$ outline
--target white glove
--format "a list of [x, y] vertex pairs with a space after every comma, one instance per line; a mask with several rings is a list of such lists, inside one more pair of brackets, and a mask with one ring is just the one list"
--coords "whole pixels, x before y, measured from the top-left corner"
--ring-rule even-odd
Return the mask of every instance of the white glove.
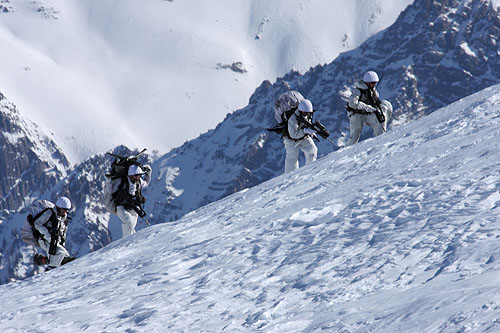
[[315, 134], [314, 130], [313, 130], [310, 128], [305, 128], [304, 131], [305, 134], [313, 135]]

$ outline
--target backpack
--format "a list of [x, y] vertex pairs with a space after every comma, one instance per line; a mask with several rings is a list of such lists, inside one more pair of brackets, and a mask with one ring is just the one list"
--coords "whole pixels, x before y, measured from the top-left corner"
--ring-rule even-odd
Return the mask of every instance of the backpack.
[[299, 104], [304, 98], [299, 92], [292, 90], [281, 94], [277, 99], [274, 106], [274, 112], [275, 118], [278, 123], [275, 127], [267, 129], [269, 131], [275, 132], [282, 135], [284, 137], [289, 137], [288, 130], [288, 121], [293, 114], [296, 110]]
[[128, 170], [130, 166], [134, 164], [140, 166], [142, 166], [137, 160], [140, 155], [146, 151], [144, 148], [143, 150], [133, 157], [125, 157], [111, 153], [107, 153], [107, 154], [115, 157], [115, 159], [112, 163], [110, 173], [105, 174], [106, 180], [104, 186], [104, 191], [103, 202], [107, 211], [112, 214], [116, 214], [116, 206], [113, 196], [118, 189], [122, 181], [128, 174]]
[[54, 210], [55, 206], [52, 202], [46, 200], [35, 200], [29, 210], [29, 214], [23, 223], [21, 230], [21, 238], [26, 244], [34, 246], [38, 246], [38, 241], [41, 236], [39, 232], [34, 226], [34, 221], [38, 219], [45, 212], [50, 209]]
[[110, 172], [104, 176], [113, 179], [121, 178], [127, 176], [129, 167], [134, 164], [140, 166], [141, 165], [137, 160], [140, 155], [146, 151], [144, 148], [143, 150], [133, 157], [125, 157], [111, 153], [106, 153], [116, 158], [112, 163]]
[[107, 177], [106, 180], [104, 187], [104, 191], [103, 202], [107, 211], [112, 214], [116, 215], [116, 205], [114, 201], [113, 194], [117, 191], [122, 180], [122, 178], [115, 178]]

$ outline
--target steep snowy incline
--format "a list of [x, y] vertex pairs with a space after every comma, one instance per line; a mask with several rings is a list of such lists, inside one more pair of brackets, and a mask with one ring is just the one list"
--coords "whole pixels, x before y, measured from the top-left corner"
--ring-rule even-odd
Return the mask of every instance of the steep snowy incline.
[[248, 1], [219, 0], [215, 2], [202, 0], [182, 1], [149, 0], [145, 1], [123, 0], [94, 1], [36, 0], [2, 0], [0, 4], [0, 60], [3, 66], [0, 81], [0, 90], [32, 120], [46, 130], [62, 148], [72, 164], [122, 144], [132, 148], [146, 146], [164, 153], [214, 127], [229, 113], [245, 105], [253, 90], [265, 79], [273, 80], [292, 70], [306, 71], [310, 67], [332, 61], [341, 52], [355, 48], [369, 37], [390, 25], [412, 0], [306, 1], [302, 0]]
[[58, 269], [23, 281], [0, 286], [2, 296], [0, 326], [2, 332], [39, 330], [45, 332], [97, 331], [268, 332], [355, 332], [362, 331], [409, 332], [499, 331], [500, 267], [499, 259], [500, 168], [498, 164], [500, 148], [500, 88], [497, 84], [410, 124], [346, 149], [329, 154], [313, 164], [203, 207], [170, 224], [153, 226]]
[[[351, 87], [352, 80], [368, 69], [375, 69], [385, 76], [380, 87], [381, 95], [391, 101], [396, 108], [391, 126], [411, 121], [486, 87], [498, 83], [500, 55], [498, 43], [500, 36], [500, 13], [486, 0], [471, 0], [453, 1], [424, 0], [415, 2], [404, 10], [393, 25], [369, 39], [358, 48], [342, 54], [328, 65], [314, 67], [306, 73], [291, 72], [274, 82], [264, 81], [255, 91], [246, 107], [230, 114], [214, 129], [161, 156], [149, 146], [153, 163], [154, 179], [146, 193], [148, 218], [154, 224], [173, 221], [193, 210], [246, 188], [252, 187], [283, 173], [284, 148], [279, 136], [264, 129], [275, 124], [272, 107], [277, 96], [290, 88], [298, 90], [312, 101], [317, 111], [316, 116], [331, 132], [331, 139], [342, 147], [348, 134], [348, 118], [345, 111], [345, 99]], [[119, 222], [106, 213], [102, 204], [103, 175], [111, 160], [102, 154], [96, 154], [73, 168], [58, 186], [51, 186], [29, 194], [31, 198], [40, 197], [53, 200], [65, 192], [75, 204], [73, 226], [68, 237], [68, 246], [74, 255], [81, 255], [102, 247], [118, 237]], [[23, 196], [10, 203], [8, 216], [0, 216], [5, 232], [1, 256], [9, 259], [8, 266], [0, 266], [0, 283], [24, 276], [20, 273], [30, 268], [30, 259], [26, 254], [20, 255], [18, 233], [25, 212], [15, 214], [17, 209], [28, 204]], [[336, 150], [337, 146], [323, 139], [318, 145], [320, 157]], [[118, 39], [118, 22], [108, 31], [97, 16], [94, 22]], [[116, 12], [112, 11], [116, 22], [127, 12], [125, 6]], [[141, 113], [139, 122], [131, 118], [126, 120], [136, 124], [152, 119]], [[104, 132], [87, 133], [97, 139], [101, 133], [112, 142], [111, 136]], [[78, 112], [71, 110], [71, 115], [63, 119], [73, 121], [78, 118]], [[107, 116], [95, 112], [86, 114], [103, 120]], [[135, 39], [131, 35], [130, 39], [119, 38], [120, 42], [126, 44]], [[303, 11], [317, 8], [310, 1]], [[128, 132], [120, 132], [126, 137], [137, 143]], [[114, 1], [98, 3], [107, 8]], [[0, 167], [11, 168], [8, 159]], [[362, 139], [371, 135], [366, 127]], [[113, 130], [120, 127], [117, 121], [112, 121], [113, 125]], [[63, 21], [67, 12], [63, 10], [59, 21]], [[97, 129], [81, 125], [83, 131]], [[153, 0], [143, 10], [158, 3]], [[173, 122], [173, 118], [167, 117], [161, 121]], [[162, 1], [161, 5], [169, 8], [170, 4]], [[138, 223], [138, 229], [145, 227], [145, 223]], [[62, 126], [70, 131], [72, 126]], [[33, 1], [28, 7], [37, 6]], [[263, 35], [259, 43], [267, 39]], [[96, 15], [101, 12], [94, 7]], [[136, 37], [141, 31], [134, 31]], [[78, 2], [82, 7], [87, 3]], [[78, 120], [79, 126], [85, 122]], [[135, 93], [126, 96], [139, 96]], [[18, 154], [14, 151], [5, 154]], [[100, 91], [106, 91], [94, 85]], [[42, 13], [31, 13], [36, 16]]]
[[[315, 119], [320, 120], [330, 131], [332, 140], [342, 148], [349, 134], [349, 123], [345, 108], [354, 79], [362, 76], [366, 70], [374, 69], [384, 76], [379, 87], [383, 98], [392, 102], [395, 108], [390, 129], [423, 116], [486, 87], [499, 83], [500, 73], [500, 53], [497, 41], [500, 37], [500, 12], [490, 7], [487, 0], [454, 1], [422, 0], [410, 5], [390, 27], [369, 39], [358, 48], [342, 54], [329, 64], [313, 68], [305, 74], [292, 72], [272, 83], [268, 81], [264, 82], [255, 91], [246, 107], [228, 115], [216, 128], [162, 156], [153, 167], [160, 175], [148, 190], [155, 199], [147, 203], [148, 211], [154, 212], [154, 221], [166, 222], [177, 219], [189, 211], [238, 191], [258, 184], [282, 173], [285, 152], [280, 136], [264, 130], [276, 124], [272, 108], [277, 97], [288, 89], [296, 89], [312, 101], [316, 110]], [[318, 143], [318, 155], [322, 156], [339, 148], [324, 139]], [[476, 51], [476, 55], [464, 54], [463, 44]], [[367, 125], [361, 139], [371, 137], [371, 130]]]

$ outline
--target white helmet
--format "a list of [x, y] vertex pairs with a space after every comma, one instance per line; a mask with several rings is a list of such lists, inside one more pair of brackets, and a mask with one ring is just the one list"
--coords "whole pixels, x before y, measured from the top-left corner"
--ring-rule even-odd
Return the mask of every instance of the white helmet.
[[134, 175], [140, 175], [144, 174], [144, 172], [140, 166], [133, 164], [129, 166], [128, 173], [129, 176]]
[[71, 201], [66, 197], [60, 197], [57, 201], [56, 203], [56, 207], [66, 209], [68, 210], [71, 209]]
[[307, 100], [309, 99], [305, 99], [301, 101], [298, 106], [298, 110], [302, 112], [313, 112], [313, 107], [311, 101]]
[[363, 81], [366, 82], [379, 82], [379, 78], [376, 72], [372, 71], [367, 71], [369, 72], [366, 72], [363, 78]]

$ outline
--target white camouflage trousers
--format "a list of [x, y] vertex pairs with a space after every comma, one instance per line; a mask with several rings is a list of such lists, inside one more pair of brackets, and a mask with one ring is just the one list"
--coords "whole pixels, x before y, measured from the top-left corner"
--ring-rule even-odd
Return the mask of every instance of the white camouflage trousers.
[[308, 136], [304, 139], [300, 141], [296, 141], [285, 138], [283, 140], [286, 152], [285, 163], [285, 173], [291, 172], [299, 167], [299, 163], [298, 159], [300, 151], [303, 151], [305, 156], [306, 166], [310, 163], [315, 161], [317, 157], [317, 148], [314, 143], [312, 138]]
[[347, 141], [346, 146], [352, 145], [358, 142], [362, 131], [362, 129], [365, 124], [371, 127], [373, 132], [373, 136], [377, 136], [381, 134], [387, 130], [387, 125], [390, 118], [392, 114], [392, 110], [384, 108], [382, 110], [386, 119], [383, 123], [379, 123], [378, 119], [374, 113], [363, 114], [348, 112], [349, 117], [350, 121], [350, 134], [348, 142]]
[[135, 227], [137, 223], [138, 215], [135, 211], [131, 210], [127, 210], [122, 206], [118, 206], [116, 212], [116, 214], [121, 221], [122, 231], [122, 237], [125, 237], [135, 233]]
[[38, 241], [39, 246], [46, 252], [49, 258], [49, 266], [53, 267], [57, 267], [61, 265], [61, 263], [64, 258], [64, 257], [69, 256], [69, 254], [65, 248], [60, 244], [57, 244], [56, 251], [55, 255], [50, 255], [49, 252], [50, 244], [50, 240], [45, 240], [44, 238], [40, 238]]

